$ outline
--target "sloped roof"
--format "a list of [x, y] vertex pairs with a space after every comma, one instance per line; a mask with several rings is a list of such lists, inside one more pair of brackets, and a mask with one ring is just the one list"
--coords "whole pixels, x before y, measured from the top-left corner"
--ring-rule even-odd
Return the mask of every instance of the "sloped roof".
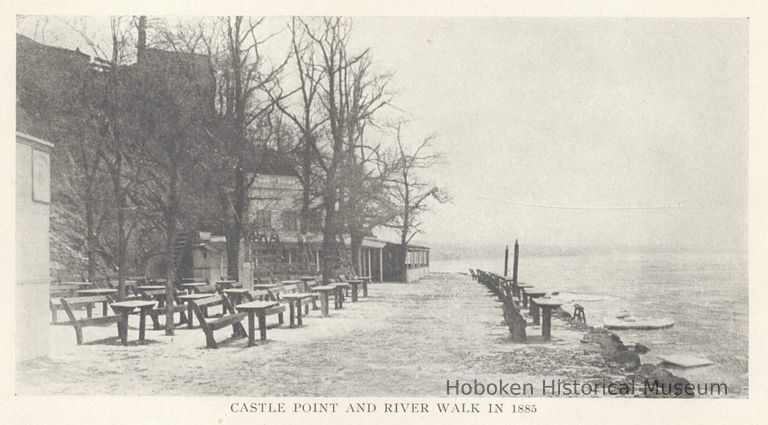
[[295, 165], [286, 154], [281, 153], [274, 150], [264, 150], [258, 153], [258, 161], [255, 167], [257, 174], [297, 177]]

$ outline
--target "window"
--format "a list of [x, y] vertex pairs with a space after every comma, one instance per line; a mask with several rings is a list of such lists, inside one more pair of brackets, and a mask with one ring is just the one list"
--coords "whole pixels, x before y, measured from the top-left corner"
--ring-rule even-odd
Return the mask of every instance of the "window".
[[307, 226], [307, 230], [311, 231], [316, 232], [322, 231], [323, 224], [322, 215], [322, 211], [313, 211], [309, 214]]
[[299, 224], [299, 214], [294, 211], [284, 211], [281, 216], [284, 230], [293, 231], [298, 230]]
[[256, 224], [257, 228], [272, 228], [271, 210], [261, 209], [262, 210], [257, 210], [256, 215]]

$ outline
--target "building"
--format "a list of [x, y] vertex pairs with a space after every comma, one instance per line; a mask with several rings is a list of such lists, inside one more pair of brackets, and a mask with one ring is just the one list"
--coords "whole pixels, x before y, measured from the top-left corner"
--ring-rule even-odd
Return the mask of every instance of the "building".
[[21, 132], [16, 131], [16, 153], [15, 258], [16, 290], [15, 289], [16, 361], [23, 361], [47, 355], [49, 340], [49, 303], [50, 281], [49, 273], [50, 265], [49, 227], [50, 221], [50, 161], [53, 144]]
[[[281, 163], [279, 159], [272, 158], [269, 166], [265, 168], [268, 173], [256, 176], [251, 191], [251, 219], [257, 229], [254, 242], [250, 249], [256, 273], [295, 274], [306, 272], [319, 272], [322, 240], [322, 214], [316, 213], [311, 215], [311, 222], [306, 226], [309, 230], [305, 235], [300, 234], [300, 210], [302, 187], [290, 164]], [[369, 236], [362, 239], [358, 260], [359, 274], [363, 276], [370, 276], [375, 281], [401, 281], [402, 269], [398, 260], [401, 245], [391, 243]], [[415, 281], [427, 275], [429, 271], [429, 247], [409, 245], [406, 260], [406, 277], [408, 282]], [[344, 235], [344, 242], [347, 247], [351, 246], [349, 235]]]
[[[423, 246], [409, 244], [405, 256], [405, 277], [406, 282], [412, 282], [420, 279], [429, 274], [430, 252], [430, 248]], [[402, 248], [400, 244], [386, 243], [383, 252], [383, 277], [384, 281], [401, 281], [403, 274], [402, 263], [400, 260], [402, 257]]]

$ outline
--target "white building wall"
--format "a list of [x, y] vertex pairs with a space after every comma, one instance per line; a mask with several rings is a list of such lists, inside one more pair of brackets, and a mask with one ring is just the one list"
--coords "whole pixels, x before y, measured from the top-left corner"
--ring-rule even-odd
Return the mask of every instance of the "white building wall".
[[291, 211], [298, 212], [300, 209], [300, 202], [302, 190], [300, 182], [297, 177], [287, 176], [265, 175], [258, 175], [255, 180], [250, 192], [252, 200], [250, 210], [250, 219], [255, 222], [259, 210], [271, 210], [271, 225], [277, 232], [288, 231], [284, 228], [282, 214], [286, 211]]
[[50, 261], [49, 229], [50, 199], [50, 159], [52, 144], [18, 133], [16, 137], [16, 155], [15, 256], [15, 313], [15, 348], [16, 362], [48, 355], [50, 313], [49, 309]]

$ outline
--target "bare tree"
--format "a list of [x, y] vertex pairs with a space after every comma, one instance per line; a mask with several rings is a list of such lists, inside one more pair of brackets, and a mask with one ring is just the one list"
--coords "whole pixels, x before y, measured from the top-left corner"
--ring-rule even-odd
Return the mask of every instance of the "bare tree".
[[316, 56], [313, 42], [307, 34], [309, 28], [306, 22], [294, 16], [288, 26], [291, 36], [290, 49], [295, 72], [299, 83], [298, 88], [290, 93], [284, 94], [281, 89], [272, 95], [272, 99], [287, 98], [295, 93], [300, 94], [299, 113], [291, 112], [284, 102], [275, 102], [276, 107], [298, 128], [301, 138], [299, 158], [300, 170], [298, 174], [302, 185], [302, 193], [299, 231], [303, 235], [307, 233], [311, 217], [310, 211], [313, 187], [313, 163], [317, 161], [324, 166], [318, 147], [317, 136], [318, 130], [326, 121], [325, 115], [321, 113], [321, 109], [316, 107], [319, 97], [318, 92], [323, 75], [319, 70], [315, 62]]
[[176, 242], [182, 218], [195, 210], [182, 208], [183, 203], [197, 192], [194, 175], [203, 156], [205, 136], [204, 125], [214, 114], [212, 99], [214, 87], [212, 75], [209, 74], [208, 57], [197, 53], [202, 47], [202, 34], [195, 31], [185, 31], [185, 27], [168, 28], [159, 23], [157, 27], [158, 37], [165, 41], [164, 46], [167, 50], [139, 51], [139, 61], [132, 72], [133, 96], [129, 101], [133, 106], [133, 135], [137, 141], [134, 156], [144, 175], [141, 190], [137, 190], [135, 196], [138, 203], [159, 214], [161, 226], [165, 230], [166, 300], [166, 335], [174, 334], [173, 305], [173, 292], [176, 281], [177, 259]]
[[346, 146], [345, 163], [342, 170], [340, 210], [345, 230], [350, 234], [350, 246], [352, 257], [352, 266], [359, 275], [361, 271], [359, 261], [363, 236], [369, 236], [373, 228], [391, 220], [391, 214], [387, 211], [388, 203], [384, 186], [392, 168], [387, 156], [381, 154], [381, 144], [371, 145], [368, 138], [364, 137], [366, 126], [377, 126], [374, 118], [377, 112], [389, 104], [391, 97], [386, 89], [390, 74], [377, 75], [371, 70], [372, 62], [370, 54], [367, 50], [361, 57], [344, 72], [342, 89], [340, 93], [343, 98], [344, 115], [346, 122]]
[[123, 72], [123, 67], [129, 57], [130, 29], [128, 17], [111, 17], [110, 22], [110, 50], [103, 49], [87, 36], [85, 32], [81, 32], [85, 41], [90, 45], [97, 57], [106, 57], [110, 59], [101, 63], [103, 74], [100, 80], [103, 85], [102, 94], [96, 101], [97, 112], [94, 117], [102, 143], [103, 148], [99, 150], [102, 160], [111, 182], [111, 189], [115, 216], [114, 221], [114, 231], [116, 238], [112, 255], [103, 254], [110, 257], [117, 271], [118, 287], [118, 299], [125, 298], [125, 282], [127, 258], [127, 250], [131, 229], [129, 222], [126, 218], [130, 180], [128, 176], [130, 171], [125, 162], [126, 155], [130, 142], [124, 135], [125, 104], [123, 99], [126, 87]]
[[214, 102], [217, 112], [217, 121], [208, 124], [209, 141], [214, 162], [209, 174], [218, 181], [218, 197], [222, 212], [221, 217], [227, 236], [228, 274], [238, 280], [241, 261], [241, 241], [250, 239], [250, 193], [258, 172], [260, 151], [273, 135], [269, 115], [275, 110], [275, 100], [269, 95], [275, 91], [281, 73], [288, 59], [273, 65], [262, 51], [264, 46], [275, 34], [265, 32], [264, 18], [254, 19], [237, 16], [216, 18], [203, 40], [211, 60], [210, 64], [215, 80], [216, 91], [214, 97]]
[[[350, 53], [348, 47], [351, 30], [349, 20], [337, 17], [321, 18], [316, 27], [305, 21], [299, 21], [303, 29], [301, 33], [308, 43], [303, 51], [310, 51], [309, 55], [296, 59], [299, 67], [312, 85], [305, 83], [304, 90], [315, 85], [318, 93], [319, 106], [325, 125], [322, 132], [327, 143], [321, 144], [321, 138], [314, 132], [306, 131], [312, 129], [306, 119], [312, 108], [308, 97], [303, 98], [305, 122], [301, 123], [297, 117], [292, 117], [302, 131], [306, 150], [305, 161], [311, 149], [316, 154], [315, 158], [322, 175], [317, 182], [320, 188], [324, 217], [322, 251], [322, 274], [324, 283], [329, 280], [338, 264], [343, 246], [339, 247], [344, 226], [342, 212], [345, 199], [342, 172], [353, 151], [362, 138], [362, 129], [374, 111], [385, 104], [377, 95], [367, 98], [363, 95], [366, 75], [364, 71], [369, 63], [367, 50], [360, 53]], [[297, 33], [295, 20], [293, 34]]]
[[401, 279], [406, 281], [406, 264], [408, 244], [417, 234], [421, 233], [421, 226], [420, 215], [428, 209], [430, 199], [440, 203], [448, 202], [450, 197], [445, 190], [421, 179], [419, 175], [420, 170], [428, 169], [439, 162], [441, 155], [430, 152], [434, 136], [425, 137], [414, 149], [409, 149], [402, 140], [401, 133], [402, 124], [398, 124], [395, 128], [395, 138], [397, 149], [397, 171], [387, 188], [393, 202], [399, 210], [398, 215], [387, 226], [396, 229], [400, 235], [400, 256], [399, 260]]

